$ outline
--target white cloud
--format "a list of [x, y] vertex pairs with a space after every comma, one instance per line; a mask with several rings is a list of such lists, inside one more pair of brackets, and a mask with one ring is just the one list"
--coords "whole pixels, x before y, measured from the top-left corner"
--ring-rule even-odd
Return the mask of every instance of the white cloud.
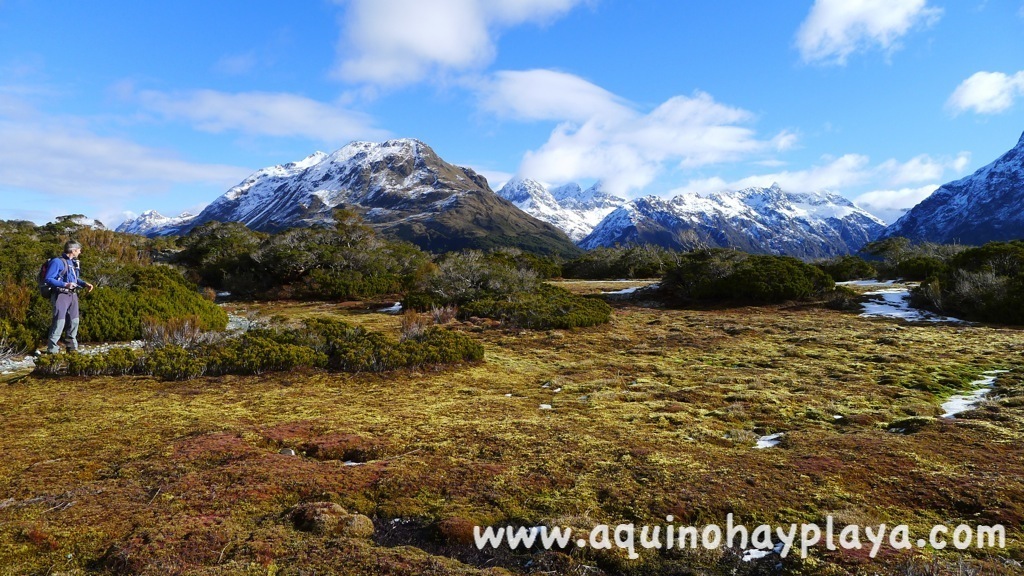
[[940, 186], [936, 184], [929, 184], [924, 186], [913, 188], [903, 188], [895, 190], [880, 190], [868, 192], [858, 196], [853, 200], [855, 204], [890, 224], [894, 222], [907, 211], [932, 194]]
[[955, 90], [947, 102], [947, 106], [955, 115], [969, 110], [979, 114], [995, 114], [1003, 112], [1012, 107], [1017, 97], [1024, 96], [1024, 70], [1011, 76], [1000, 72], [990, 72], [982, 71], [974, 74], [962, 82]]
[[5, 199], [1, 212], [9, 217], [24, 215], [40, 223], [57, 215], [78, 212], [115, 224], [125, 199], [164, 193], [176, 186], [207, 186], [223, 190], [244, 178], [252, 170], [233, 166], [189, 162], [168, 151], [143, 146], [125, 139], [97, 134], [80, 117], [46, 117], [25, 102], [12, 97], [0, 98], [0, 193]]
[[482, 176], [488, 181], [488, 184], [492, 190], [497, 191], [507, 183], [515, 175], [511, 173], [502, 171], [475, 168], [471, 166], [469, 167]]
[[838, 158], [827, 159], [827, 163], [804, 170], [782, 171], [750, 176], [728, 182], [718, 177], [690, 181], [684, 186], [671, 191], [670, 195], [689, 193], [705, 194], [725, 190], [738, 190], [754, 186], [766, 187], [777, 182], [783, 190], [794, 192], [811, 192], [827, 190], [836, 190], [841, 187], [861, 185], [872, 178], [873, 171], [870, 165], [870, 160], [867, 156], [856, 154], [847, 154]]
[[796, 43], [804, 61], [844, 65], [851, 54], [877, 47], [887, 52], [897, 49], [900, 39], [916, 26], [931, 26], [942, 14], [942, 9], [929, 7], [926, 0], [816, 0], [808, 16], [797, 32]]
[[481, 107], [500, 116], [523, 120], [573, 121], [582, 123], [594, 117], [619, 118], [632, 116], [634, 112], [627, 102], [604, 89], [572, 74], [549, 70], [537, 69], [525, 71], [499, 71], [480, 87]]
[[880, 174], [887, 176], [886, 181], [892, 185], [899, 186], [924, 182], [933, 182], [941, 179], [948, 169], [960, 174], [969, 163], [971, 155], [966, 152], [962, 152], [955, 158], [935, 159], [928, 155], [920, 155], [904, 163], [900, 163], [892, 159], [882, 163], [879, 167]]
[[416, 82], [431, 74], [448, 70], [466, 70], [485, 66], [492, 61], [496, 53], [495, 38], [501, 29], [529, 22], [542, 23], [561, 16], [583, 0], [393, 0], [349, 0], [341, 3], [347, 6], [339, 50], [340, 62], [335, 71], [337, 76], [347, 81], [392, 86]]
[[84, 129], [69, 127], [67, 120], [32, 122], [0, 119], [0, 186], [48, 193], [56, 196], [123, 197], [163, 190], [174, 184], [197, 183], [231, 186], [252, 170], [232, 166], [194, 163], [177, 158], [169, 152], [146, 147], [123, 139], [101, 136]]
[[754, 131], [744, 125], [754, 120], [749, 111], [719, 103], [706, 93], [698, 92], [691, 96], [675, 96], [646, 113], [627, 101], [577, 76], [548, 70], [500, 71], [480, 87], [481, 107], [498, 115], [524, 120], [539, 120], [559, 122], [544, 145], [525, 154], [518, 173], [541, 181], [562, 182], [584, 179], [601, 179], [609, 192], [622, 195], [650, 184], [668, 165], [690, 168], [742, 158], [751, 154], [791, 147], [796, 137], [787, 131], [768, 141], [758, 139]]
[[294, 94], [257, 92], [229, 93], [207, 90], [177, 93], [166, 93], [155, 91], [140, 91], [136, 96], [141, 105], [168, 118], [189, 120], [200, 130], [216, 133], [228, 131], [238, 131], [246, 134], [285, 137], [304, 137], [339, 146], [356, 139], [379, 139], [387, 136], [387, 132], [374, 127], [371, 119], [363, 114]]

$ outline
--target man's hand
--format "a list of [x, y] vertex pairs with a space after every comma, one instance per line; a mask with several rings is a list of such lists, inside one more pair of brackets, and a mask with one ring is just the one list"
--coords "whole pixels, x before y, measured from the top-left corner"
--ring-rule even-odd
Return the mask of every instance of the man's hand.
[[90, 283], [86, 282], [87, 292], [88, 293], [89, 293], [94, 289], [94, 285]]

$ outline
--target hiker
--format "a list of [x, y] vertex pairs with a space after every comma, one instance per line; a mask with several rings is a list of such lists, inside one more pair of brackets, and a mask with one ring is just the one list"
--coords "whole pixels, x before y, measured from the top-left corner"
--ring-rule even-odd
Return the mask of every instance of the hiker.
[[66, 326], [66, 352], [76, 352], [78, 347], [77, 336], [79, 324], [79, 304], [77, 290], [84, 287], [90, 293], [95, 286], [79, 278], [80, 271], [77, 259], [83, 249], [78, 242], [70, 241], [65, 244], [63, 255], [50, 261], [45, 277], [45, 282], [52, 287], [50, 299], [53, 309], [53, 316], [48, 335], [47, 352], [52, 354], [59, 352], [58, 342]]

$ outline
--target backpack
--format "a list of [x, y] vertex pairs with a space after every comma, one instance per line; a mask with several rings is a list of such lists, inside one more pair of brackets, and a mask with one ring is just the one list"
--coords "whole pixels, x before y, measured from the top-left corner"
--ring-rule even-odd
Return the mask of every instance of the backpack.
[[[55, 259], [59, 259], [63, 261], [64, 259], [60, 257], [55, 257], [47, 260], [42, 265], [39, 271], [37, 278], [38, 287], [40, 295], [44, 298], [50, 298], [56, 289], [46, 281], [46, 275], [51, 262]], [[66, 280], [68, 270], [68, 265], [65, 260], [63, 274]]]

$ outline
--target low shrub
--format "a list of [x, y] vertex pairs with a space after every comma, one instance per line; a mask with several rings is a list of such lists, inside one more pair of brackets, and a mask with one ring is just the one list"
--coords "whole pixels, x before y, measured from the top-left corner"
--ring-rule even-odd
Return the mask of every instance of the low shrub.
[[857, 256], [849, 255], [815, 263], [814, 265], [830, 276], [834, 281], [841, 282], [874, 278], [876, 277], [878, 273], [875, 267], [865, 260]]
[[294, 370], [300, 368], [324, 367], [327, 363], [326, 355], [305, 346], [280, 342], [264, 335], [250, 332], [239, 338], [230, 340], [219, 346], [212, 346], [208, 349], [206, 363], [206, 372], [213, 375], [226, 374], [261, 374], [265, 372]]
[[792, 300], [798, 300], [826, 294], [834, 289], [834, 281], [820, 269], [792, 257], [763, 255], [750, 255], [737, 251], [716, 249], [697, 251], [683, 255], [678, 265], [663, 278], [663, 286], [671, 297], [683, 303], [698, 302], [735, 301], [753, 303], [776, 303]]
[[94, 354], [54, 354], [44, 355], [36, 360], [35, 373], [45, 375], [92, 376], [107, 375], [123, 375], [132, 373], [139, 370], [142, 357], [140, 352], [126, 348], [116, 348], [104, 353]]
[[10, 321], [0, 318], [0, 349], [6, 349], [12, 356], [24, 352], [34, 350], [40, 335], [32, 332], [23, 325], [10, 322]]
[[573, 294], [561, 288], [545, 284], [540, 286], [534, 292], [503, 297], [491, 296], [467, 303], [460, 310], [460, 315], [464, 318], [475, 316], [496, 319], [509, 326], [534, 329], [565, 329], [591, 326], [609, 322], [611, 315], [611, 307], [604, 301]]
[[432, 321], [430, 316], [419, 313], [413, 310], [406, 310], [401, 318], [400, 325], [400, 340], [417, 339], [421, 337], [431, 325]]
[[365, 331], [341, 321], [328, 319], [312, 319], [300, 330], [257, 328], [237, 337], [220, 342], [195, 346], [189, 349], [173, 344], [149, 348], [138, 352], [125, 349], [116, 349], [106, 353], [93, 355], [69, 354], [43, 356], [36, 364], [36, 373], [43, 375], [73, 375], [82, 376], [136, 374], [149, 375], [168, 380], [184, 380], [207, 375], [238, 374], [258, 374], [307, 368], [321, 368], [351, 372], [377, 372], [406, 368], [481, 360], [484, 353], [482, 346], [464, 334], [435, 328], [426, 329], [419, 337], [397, 341], [379, 333]]
[[151, 349], [141, 358], [139, 372], [167, 380], [186, 380], [202, 376], [207, 371], [207, 361], [194, 351], [187, 350], [179, 346], [172, 345]]
[[957, 254], [938, 272], [929, 277], [911, 293], [912, 305], [967, 319], [1018, 325], [1024, 325], [1024, 241], [993, 242], [980, 247], [967, 249]]
[[679, 256], [677, 252], [656, 246], [647, 244], [622, 247], [596, 248], [562, 265], [562, 275], [567, 278], [591, 279], [650, 278], [664, 276], [669, 269], [676, 264]]
[[213, 338], [212, 333], [204, 331], [201, 327], [202, 321], [197, 316], [185, 316], [162, 320], [154, 318], [143, 318], [142, 323], [142, 338], [149, 347], [158, 347], [168, 345], [176, 345], [188, 349], [204, 343], [210, 342]]

